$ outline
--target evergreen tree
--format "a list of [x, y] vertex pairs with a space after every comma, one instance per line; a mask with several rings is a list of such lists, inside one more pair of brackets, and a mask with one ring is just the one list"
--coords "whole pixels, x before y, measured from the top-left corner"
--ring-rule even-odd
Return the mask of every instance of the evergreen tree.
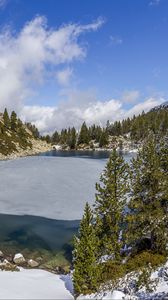
[[52, 143], [54, 144], [57, 143], [55, 144], [59, 143], [60, 139], [60, 135], [59, 135], [58, 131], [55, 131], [52, 136], [51, 139]]
[[128, 218], [128, 229], [127, 233], [128, 237], [128, 241], [133, 247], [147, 237], [151, 242], [151, 250], [161, 253], [165, 251], [166, 247], [166, 242], [168, 235], [166, 224], [167, 216], [167, 210], [165, 211], [163, 204], [167, 196], [164, 191], [165, 187], [168, 183], [164, 173], [165, 173], [163, 166], [161, 166], [161, 160], [164, 166], [165, 159], [162, 159], [163, 155], [160, 150], [160, 146], [158, 146], [153, 135], [151, 135], [148, 140], [144, 144], [142, 150], [140, 150], [136, 158], [132, 159], [131, 170], [131, 198], [129, 204], [129, 208], [131, 212]]
[[98, 182], [96, 185], [96, 191], [97, 189], [95, 206], [97, 227], [96, 229], [100, 242], [100, 255], [112, 255], [117, 261], [120, 257], [120, 252], [123, 242], [121, 236], [121, 228], [123, 221], [123, 213], [126, 202], [126, 194], [128, 191], [128, 165], [124, 161], [124, 160], [114, 149], [100, 178], [100, 185]]
[[89, 144], [90, 139], [89, 135], [89, 131], [87, 126], [85, 122], [84, 122], [81, 127], [78, 139], [78, 145], [81, 144]]
[[76, 133], [76, 129], [73, 127], [74, 128], [70, 129], [68, 141], [68, 145], [70, 148], [71, 149], [75, 149], [76, 145], [76, 141], [77, 137]]
[[100, 135], [99, 146], [102, 147], [107, 146], [108, 142], [108, 134], [107, 130], [103, 130], [101, 136]]
[[10, 120], [8, 112], [6, 108], [5, 109], [3, 115], [4, 124], [7, 129], [11, 128], [10, 127]]
[[17, 125], [17, 116], [15, 112], [13, 111], [12, 111], [10, 119], [11, 129], [12, 131], [16, 131]]
[[75, 237], [74, 246], [75, 248], [73, 254], [74, 268], [73, 279], [75, 292], [76, 296], [80, 294], [87, 294], [91, 292], [95, 292], [99, 286], [99, 280], [100, 268], [97, 262], [97, 239], [95, 235], [95, 231], [93, 225], [93, 215], [90, 207], [88, 203], [86, 204], [83, 217], [80, 224], [79, 237]]

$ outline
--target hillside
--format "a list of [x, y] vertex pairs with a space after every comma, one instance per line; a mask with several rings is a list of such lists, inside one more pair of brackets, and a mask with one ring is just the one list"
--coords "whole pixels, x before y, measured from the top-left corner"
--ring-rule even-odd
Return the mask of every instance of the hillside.
[[85, 121], [78, 132], [74, 127], [66, 129], [62, 129], [61, 132], [55, 131], [52, 136], [46, 136], [45, 139], [50, 142], [54, 145], [56, 149], [63, 149], [67, 150], [72, 149], [96, 149], [111, 149], [115, 147], [125, 150], [130, 150], [138, 147], [149, 134], [149, 132], [153, 132], [156, 135], [163, 136], [167, 133], [168, 129], [168, 102], [166, 102], [161, 105], [154, 108], [150, 111], [146, 113], [142, 112], [140, 115], [125, 119], [121, 121], [115, 121], [114, 123], [107, 121], [106, 127], [102, 127], [94, 124], [92, 126], [88, 127]]
[[20, 156], [24, 156], [33, 154], [49, 150], [51, 148], [46, 142], [41, 140], [38, 131], [35, 126], [34, 126], [30, 124], [23, 124], [23, 122], [19, 119], [14, 111], [12, 112], [10, 116], [9, 115], [7, 110], [5, 109], [4, 113], [0, 113], [0, 159], [10, 158], [14, 158]]

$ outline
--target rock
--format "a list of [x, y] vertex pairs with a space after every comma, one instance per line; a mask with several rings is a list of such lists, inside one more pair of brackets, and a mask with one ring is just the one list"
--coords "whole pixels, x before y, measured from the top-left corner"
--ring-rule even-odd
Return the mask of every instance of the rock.
[[40, 263], [43, 261], [43, 258], [41, 257], [37, 257], [36, 260], [39, 264]]
[[35, 268], [39, 266], [39, 263], [32, 259], [29, 259], [28, 262], [28, 266], [32, 268]]
[[0, 251], [0, 259], [4, 257], [4, 255], [2, 251]]
[[5, 260], [1, 263], [0, 264], [0, 268], [1, 270], [10, 271], [21, 271], [16, 267], [18, 266], [11, 264], [7, 259], [3, 259]]
[[25, 263], [26, 261], [24, 257], [21, 253], [16, 253], [18, 254], [15, 254], [13, 261], [15, 264], [21, 265]]
[[13, 263], [13, 256], [11, 255], [7, 255], [6, 258], [10, 263]]

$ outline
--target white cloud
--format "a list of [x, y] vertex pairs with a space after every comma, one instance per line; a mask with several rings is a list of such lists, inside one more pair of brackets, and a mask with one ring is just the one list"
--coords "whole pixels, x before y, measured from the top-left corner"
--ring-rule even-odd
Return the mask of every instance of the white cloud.
[[59, 84], [63, 86], [65, 86], [69, 85], [71, 77], [72, 77], [73, 72], [72, 68], [68, 68], [70, 67], [63, 69], [64, 70], [59, 70], [56, 74], [56, 78]]
[[149, 2], [149, 6], [156, 6], [160, 4], [161, 0], [152, 0]]
[[129, 117], [135, 115], [139, 115], [137, 114], [142, 113], [142, 111], [146, 112], [153, 108], [154, 107], [161, 104], [166, 101], [165, 99], [160, 97], [161, 98], [157, 98], [151, 97], [146, 99], [142, 102], [137, 104], [131, 108], [131, 109], [126, 112], [126, 116], [128, 117], [129, 115]]
[[[14, 33], [8, 29], [0, 30], [0, 110], [3, 110], [5, 106], [9, 109], [15, 109], [18, 114], [26, 121], [30, 121], [37, 125], [42, 132], [49, 132], [57, 129], [59, 130], [64, 127], [73, 126], [79, 127], [84, 120], [89, 125], [93, 123], [104, 125], [108, 119], [111, 121], [120, 120], [125, 117], [140, 113], [142, 109], [147, 110], [160, 103], [164, 99], [146, 99], [143, 103], [135, 105], [131, 110], [127, 111], [123, 108], [123, 99], [112, 99], [104, 101], [100, 101], [96, 96], [94, 91], [86, 91], [72, 90], [68, 89], [67, 85], [72, 75], [73, 69], [68, 66], [75, 60], [79, 60], [85, 58], [87, 50], [79, 41], [80, 35], [88, 31], [96, 31], [104, 22], [101, 18], [90, 24], [85, 25], [75, 24], [64, 25], [56, 29], [48, 28], [46, 19], [40, 16], [27, 23], [19, 33]], [[36, 90], [39, 84], [44, 85], [48, 74], [54, 76], [61, 85], [66, 86], [66, 90], [62, 91], [60, 104], [53, 106], [28, 105], [27, 101], [32, 93], [36, 94]], [[125, 92], [125, 98], [127, 102], [135, 102], [139, 95], [137, 91]]]
[[[75, 60], [79, 60], [85, 57], [87, 52], [85, 47], [79, 43], [78, 39], [80, 35], [88, 31], [96, 31], [103, 23], [103, 19], [99, 18], [95, 22], [86, 25], [74, 24], [67, 24], [55, 29], [48, 28], [46, 18], [39, 16], [26, 24], [18, 34], [13, 34], [13, 32], [8, 29], [1, 30], [0, 35], [0, 107], [1, 111], [5, 107], [19, 111], [24, 106], [24, 101], [28, 99], [28, 97], [34, 88], [37, 88], [38, 83], [43, 85], [50, 69], [54, 72], [58, 71], [58, 67], [63, 64], [67, 64]], [[67, 80], [69, 75], [64, 76], [64, 80], [62, 75], [62, 82]], [[51, 66], [53, 68], [47, 68]]]
[[110, 43], [113, 45], [121, 45], [123, 43], [123, 39], [119, 37], [115, 36], [110, 36]]
[[140, 93], [138, 90], [133, 90], [129, 91], [125, 91], [123, 94], [122, 98], [123, 102], [128, 103], [134, 103], [139, 99]]
[[30, 106], [25, 106], [22, 112], [22, 119], [33, 122], [43, 133], [52, 132], [55, 130], [60, 130], [67, 127], [72, 126], [79, 128], [84, 121], [89, 125], [94, 123], [100, 125], [105, 125], [108, 119], [112, 122], [136, 115], [140, 113], [144, 110], [145, 112], [149, 110], [155, 106], [160, 104], [166, 100], [162, 98], [150, 98], [146, 99], [142, 102], [135, 105], [129, 110], [124, 109], [122, 100], [116, 99], [112, 99], [105, 101], [98, 101], [92, 91], [85, 92], [75, 91], [69, 91], [68, 101], [62, 102], [58, 107]]

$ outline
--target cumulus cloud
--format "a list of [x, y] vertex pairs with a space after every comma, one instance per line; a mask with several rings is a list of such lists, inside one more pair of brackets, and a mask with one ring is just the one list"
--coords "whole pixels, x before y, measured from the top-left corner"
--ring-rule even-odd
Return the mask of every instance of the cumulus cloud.
[[165, 99], [161, 97], [159, 98], [150, 97], [146, 99], [143, 102], [139, 103], [134, 106], [129, 110], [127, 111], [125, 115], [128, 117], [135, 115], [139, 115], [137, 114], [142, 113], [142, 111], [146, 112], [153, 108], [154, 107], [161, 104], [166, 101]]
[[166, 100], [162, 98], [150, 98], [146, 99], [142, 102], [134, 105], [131, 109], [127, 110], [123, 108], [123, 101], [118, 99], [110, 99], [106, 101], [101, 101], [96, 98], [93, 92], [89, 91], [88, 92], [74, 91], [70, 91], [69, 97], [67, 101], [63, 102], [57, 107], [33, 106], [25, 106], [22, 112], [22, 118], [26, 121], [30, 121], [34, 123], [41, 131], [45, 133], [52, 132], [55, 130], [60, 130], [67, 127], [72, 126], [79, 128], [84, 121], [89, 125], [94, 123], [98, 125], [104, 126], [109, 119], [111, 123], [117, 120], [121, 120], [128, 117], [132, 117], [135, 113], [136, 116], [144, 110], [146, 112], [155, 106], [162, 103]]
[[63, 69], [64, 70], [59, 70], [56, 74], [56, 78], [58, 82], [61, 86], [65, 86], [69, 85], [71, 77], [72, 77], [73, 72], [72, 68], [68, 68], [70, 67]]
[[[73, 69], [69, 67], [76, 60], [84, 59], [87, 53], [86, 47], [80, 42], [79, 38], [83, 33], [96, 30], [102, 26], [104, 20], [100, 18], [94, 22], [85, 25], [77, 24], [67, 24], [55, 29], [48, 27], [47, 21], [44, 17], [38, 16], [26, 24], [19, 33], [13, 33], [9, 28], [0, 31], [0, 111], [6, 107], [11, 110], [14, 109], [24, 121], [32, 122], [39, 128], [41, 132], [50, 132], [70, 126], [79, 127], [84, 120], [89, 125], [94, 123], [104, 125], [108, 119], [112, 122], [116, 120], [120, 120], [128, 116], [139, 113], [144, 109], [145, 111], [165, 101], [162, 99], [156, 99], [152, 98], [144, 100], [143, 103], [134, 105], [134, 107], [128, 111], [124, 110], [123, 99], [110, 99], [106, 100], [98, 99], [93, 90], [85, 91], [75, 90], [69, 89], [68, 83], [73, 73]], [[31, 97], [32, 93], [36, 94], [37, 85], [45, 85], [49, 75], [52, 75], [64, 89], [60, 95], [60, 100], [58, 105], [53, 106], [33, 105], [29, 105], [27, 100]], [[125, 92], [125, 101], [133, 103], [139, 96], [138, 91]]]
[[122, 98], [123, 102], [128, 103], [134, 103], [139, 99], [140, 93], [138, 90], [133, 90], [129, 91], [125, 91], [123, 94]]
[[[70, 63], [76, 60], [82, 59], [86, 56], [87, 50], [84, 46], [79, 43], [79, 36], [84, 33], [90, 31], [94, 31], [101, 27], [104, 21], [100, 18], [94, 22], [86, 25], [74, 24], [67, 24], [55, 29], [49, 28], [45, 17], [38, 16], [26, 24], [19, 33], [15, 34], [8, 28], [0, 31], [0, 109], [2, 110], [6, 107], [20, 111], [20, 110], [30, 95], [33, 89], [39, 84], [44, 84], [47, 75], [51, 68], [51, 72], [56, 71], [60, 65]], [[58, 75], [60, 81], [65, 83], [70, 75], [70, 69], [68, 74], [64, 69], [64, 73]]]

